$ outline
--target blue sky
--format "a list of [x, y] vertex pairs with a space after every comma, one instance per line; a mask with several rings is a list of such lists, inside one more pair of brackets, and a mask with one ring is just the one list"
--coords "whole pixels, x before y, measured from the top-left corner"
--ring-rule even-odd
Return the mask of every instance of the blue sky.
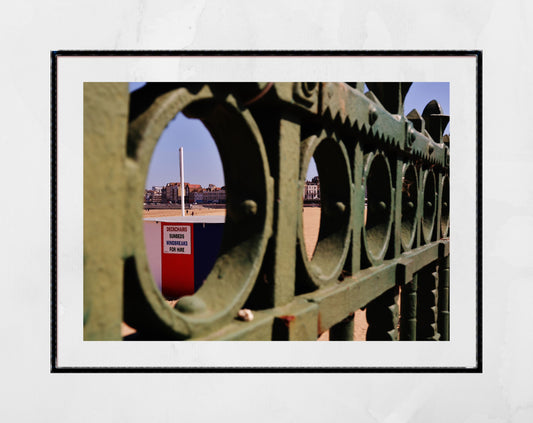
[[[145, 186], [148, 190], [151, 186], [165, 185], [169, 182], [179, 182], [179, 147], [184, 147], [184, 161], [185, 181], [207, 187], [210, 183], [220, 186], [224, 186], [224, 180], [222, 166], [215, 143], [210, 134], [200, 121], [195, 119], [188, 119], [180, 112], [168, 126], [163, 133], [154, 151]], [[406, 96], [404, 109], [406, 114], [416, 108], [421, 115], [427, 103], [434, 99], [438, 101], [442, 108], [444, 114], [449, 114], [449, 82], [419, 82], [412, 84]], [[317, 175], [316, 167], [313, 160], [310, 165], [307, 176], [308, 180]], [[137, 89], [145, 83], [130, 83], [130, 91]], [[449, 134], [449, 125], [444, 132]]]

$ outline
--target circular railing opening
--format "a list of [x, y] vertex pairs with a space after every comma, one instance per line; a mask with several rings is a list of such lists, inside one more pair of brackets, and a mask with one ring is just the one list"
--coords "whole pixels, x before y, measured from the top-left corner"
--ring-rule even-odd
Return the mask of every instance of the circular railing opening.
[[342, 271], [348, 251], [351, 234], [351, 175], [348, 155], [343, 143], [333, 138], [312, 136], [303, 145], [302, 165], [301, 169], [300, 180], [304, 187], [300, 194], [302, 199], [302, 218], [298, 230], [300, 249], [300, 257], [299, 261], [304, 277], [298, 279], [297, 291], [313, 290], [338, 278]]
[[366, 196], [366, 218], [364, 226], [364, 237], [367, 252], [371, 261], [377, 262], [384, 258], [390, 237], [390, 231], [392, 223], [392, 188], [390, 168], [386, 159], [382, 154], [370, 155], [365, 166]]
[[402, 177], [402, 200], [401, 235], [401, 242], [404, 249], [406, 250], [411, 248], [415, 236], [416, 228], [416, 213], [418, 201], [418, 182], [416, 171], [413, 165], [405, 165]]
[[320, 181], [316, 164], [314, 158], [311, 159], [303, 189], [303, 202], [302, 217], [304, 242], [308, 260], [311, 260], [317, 244], [320, 226], [321, 208], [321, 204]]
[[422, 231], [425, 242], [430, 242], [433, 233], [436, 210], [436, 190], [435, 177], [433, 172], [428, 170], [425, 174], [424, 181], [424, 188], [422, 222]]
[[[216, 329], [237, 316], [253, 288], [261, 267], [272, 225], [273, 191], [267, 157], [259, 128], [248, 111], [240, 109], [228, 92], [229, 85], [207, 84], [150, 83], [130, 96], [130, 122], [128, 131], [127, 152], [129, 159], [128, 192], [135, 194], [128, 197], [129, 221], [132, 255], [125, 264], [124, 305], [124, 321], [132, 327], [159, 339], [187, 339], [201, 336]], [[210, 145], [214, 139], [224, 171], [224, 182], [226, 189], [226, 209], [220, 246], [211, 270], [205, 263], [200, 265], [208, 275], [197, 284], [196, 249], [199, 245], [198, 230], [186, 222], [176, 221], [168, 222], [169, 230], [162, 226], [159, 234], [160, 254], [189, 259], [188, 263], [177, 266], [180, 277], [189, 269], [193, 268], [196, 286], [192, 286], [189, 279], [187, 290], [167, 291], [165, 277], [161, 278], [161, 294], [155, 284], [145, 242], [144, 229], [140, 220], [143, 212], [139, 202], [146, 194], [143, 185], [150, 170], [150, 162], [156, 148], [175, 120], [180, 119], [180, 112], [189, 118], [199, 119], [211, 135]], [[185, 182], [190, 174], [190, 146], [184, 148]], [[205, 171], [211, 167], [203, 153], [197, 167]], [[172, 308], [168, 306], [168, 298], [179, 298]], [[196, 220], [199, 216], [191, 209], [188, 218]], [[161, 260], [161, 273], [165, 265]], [[192, 139], [193, 143], [198, 144], [198, 139]]]
[[447, 237], [449, 232], [449, 203], [450, 199], [449, 194], [449, 179], [446, 175], [443, 179], [442, 194], [441, 217], [440, 221], [441, 229], [441, 237]]
[[183, 296], [193, 294], [200, 288], [210, 272], [218, 255], [222, 239], [226, 210], [226, 194], [222, 164], [216, 145], [210, 133], [199, 119], [189, 119], [180, 112], [169, 124], [163, 132], [153, 152], [146, 180], [143, 202], [143, 219], [145, 243], [148, 261], [153, 278], [158, 288], [167, 300], [175, 300]]

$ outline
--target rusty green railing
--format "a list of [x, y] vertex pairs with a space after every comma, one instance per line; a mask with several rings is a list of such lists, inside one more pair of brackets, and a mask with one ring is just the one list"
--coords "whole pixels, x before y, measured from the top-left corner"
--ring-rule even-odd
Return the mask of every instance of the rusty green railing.
[[[123, 320], [137, 330], [140, 339], [185, 340], [213, 339], [238, 340], [314, 340], [327, 329], [332, 340], [353, 339], [353, 311], [366, 307], [367, 340], [449, 340], [449, 137], [441, 135], [448, 120], [436, 102], [429, 103], [421, 117], [415, 110], [405, 117], [402, 102], [411, 83], [367, 83], [370, 92], [363, 94], [364, 83], [151, 83], [130, 94], [127, 83], [86, 83], [84, 87], [84, 339], [89, 340], [120, 340]], [[201, 120], [215, 138], [223, 165], [227, 196], [227, 213], [221, 250], [213, 269], [199, 291], [171, 308], [153, 283], [145, 249], [142, 221], [144, 184], [154, 147], [166, 126], [179, 112]], [[303, 238], [302, 193], [308, 165], [314, 157], [321, 182], [321, 218], [318, 242], [313, 257], [308, 261]], [[238, 311], [244, 308], [252, 309], [254, 317], [250, 322], [237, 319]], [[365, 220], [365, 196], [368, 204]]]

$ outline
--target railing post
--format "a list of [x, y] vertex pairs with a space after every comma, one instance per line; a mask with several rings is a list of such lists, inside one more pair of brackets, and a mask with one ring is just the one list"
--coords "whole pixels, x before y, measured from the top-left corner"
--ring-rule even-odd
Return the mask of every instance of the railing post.
[[384, 293], [373, 301], [369, 303], [366, 309], [366, 314], [368, 325], [367, 335], [366, 339], [369, 341], [375, 341], [382, 340], [389, 341], [398, 340], [398, 329], [397, 329], [399, 318], [398, 296], [399, 292], [398, 285]]
[[438, 282], [438, 274], [435, 268], [435, 262], [419, 272], [418, 294], [417, 311], [417, 340], [439, 340], [439, 335], [437, 327], [437, 322]]
[[128, 124], [127, 119], [128, 115], [129, 97], [127, 83], [84, 83], [84, 90], [84, 205], [84, 297], [84, 340], [120, 340], [123, 315], [123, 249], [122, 244], [123, 222], [123, 206], [125, 199], [124, 165]]
[[391, 240], [391, 245], [388, 250], [392, 252], [392, 257], [398, 257], [401, 253], [402, 246], [401, 245], [402, 208], [402, 189], [403, 185], [402, 176], [402, 172], [404, 164], [404, 161], [397, 157], [391, 156], [391, 170], [394, 178], [392, 182], [394, 190], [394, 217], [392, 231], [393, 236]]
[[400, 331], [400, 340], [415, 341], [417, 334], [417, 300], [418, 278], [418, 274], [414, 274], [411, 282], [402, 286], [401, 297], [401, 308]]
[[298, 183], [300, 159], [300, 136], [301, 126], [297, 123], [284, 119], [278, 114], [269, 109], [265, 111], [256, 109], [252, 113], [259, 127], [266, 147], [271, 172], [274, 182], [274, 206], [273, 233], [269, 243], [262, 269], [263, 277], [255, 286], [251, 297], [256, 302], [248, 303], [249, 307], [268, 308], [281, 306], [293, 300], [295, 290], [296, 264], [297, 220], [300, 212], [298, 198], [301, 194]]
[[353, 230], [351, 256], [348, 257], [347, 264], [348, 270], [352, 274], [356, 273], [361, 269], [362, 241], [362, 229], [364, 225], [365, 207], [365, 194], [362, 180], [363, 176], [364, 158], [364, 154], [361, 143], [358, 139], [356, 143], [355, 142], [353, 161], [354, 159], [353, 168], [354, 193], [352, 201], [352, 208], [354, 212], [353, 219]]
[[298, 197], [302, 195], [294, 181], [298, 181], [300, 154], [300, 125], [280, 118], [279, 140], [276, 140], [278, 145], [277, 151], [278, 155], [277, 160], [278, 166], [271, 171], [278, 171], [274, 176], [276, 181], [275, 192], [276, 197], [274, 210], [275, 216], [273, 243], [275, 244], [273, 266], [273, 301], [272, 306], [279, 306], [292, 301], [294, 294], [294, 289], [296, 254], [296, 226], [298, 218]]
[[329, 337], [330, 341], [352, 341], [354, 337], [354, 313], [352, 313], [340, 322], [330, 328], [330, 333]]
[[438, 274], [439, 274], [439, 284], [438, 307], [438, 330], [441, 336], [441, 341], [449, 341], [449, 269], [449, 255], [440, 262]]

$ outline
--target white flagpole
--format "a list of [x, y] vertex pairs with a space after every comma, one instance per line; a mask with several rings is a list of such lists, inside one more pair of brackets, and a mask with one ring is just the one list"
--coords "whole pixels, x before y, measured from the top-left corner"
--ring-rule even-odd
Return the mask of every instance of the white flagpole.
[[182, 216], [185, 216], [185, 209], [184, 198], [185, 200], [184, 191], [184, 166], [183, 151], [183, 147], [180, 147], [179, 150], [180, 171], [181, 192], [181, 204]]

